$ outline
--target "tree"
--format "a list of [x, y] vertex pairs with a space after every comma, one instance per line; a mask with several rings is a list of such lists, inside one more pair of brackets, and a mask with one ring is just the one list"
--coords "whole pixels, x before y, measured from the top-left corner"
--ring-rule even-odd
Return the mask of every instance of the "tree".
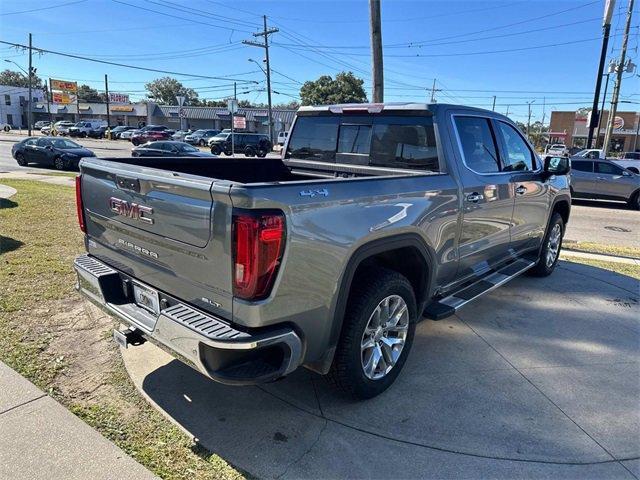
[[[6, 69], [0, 73], [0, 85], [7, 86], [19, 87], [28, 88], [29, 84], [27, 75], [22, 72]], [[43, 88], [43, 83], [41, 79], [36, 75], [32, 76], [32, 88]]]
[[162, 77], [145, 84], [145, 89], [149, 92], [146, 96], [161, 104], [178, 105], [177, 96], [186, 96], [185, 103], [197, 103], [198, 95], [196, 91], [183, 85], [176, 79], [169, 77]]
[[99, 92], [95, 89], [85, 84], [83, 84], [78, 86], [78, 94], [80, 101], [91, 103], [103, 103], [106, 101], [105, 94]]
[[296, 110], [300, 107], [300, 103], [296, 101], [292, 101], [284, 103], [280, 103], [273, 105], [274, 108], [283, 109], [289, 109]]
[[367, 97], [363, 86], [365, 81], [355, 76], [352, 72], [341, 72], [336, 75], [335, 79], [328, 75], [324, 75], [313, 81], [306, 81], [300, 89], [301, 105], [321, 105], [343, 103], [361, 103], [367, 101]]

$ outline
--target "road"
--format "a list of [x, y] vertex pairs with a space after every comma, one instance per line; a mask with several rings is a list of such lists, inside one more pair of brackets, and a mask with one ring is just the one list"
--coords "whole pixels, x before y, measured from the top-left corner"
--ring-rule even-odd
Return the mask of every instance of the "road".
[[[565, 237], [568, 240], [583, 242], [594, 242], [602, 244], [640, 248], [640, 212], [629, 209], [626, 204], [613, 202], [577, 201], [573, 204], [571, 217]], [[83, 139], [78, 142], [94, 151], [98, 156], [125, 157], [130, 155], [131, 143], [124, 141], [114, 141], [87, 139]], [[17, 165], [11, 155], [11, 147], [14, 141], [25, 137], [17, 134], [0, 135], [0, 172], [16, 171], [26, 169]], [[41, 172], [48, 169], [31, 166], [28, 170]]]

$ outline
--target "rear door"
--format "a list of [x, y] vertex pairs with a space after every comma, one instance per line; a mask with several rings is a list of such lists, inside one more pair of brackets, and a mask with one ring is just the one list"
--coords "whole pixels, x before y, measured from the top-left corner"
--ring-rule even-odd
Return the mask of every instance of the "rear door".
[[577, 197], [587, 197], [592, 196], [595, 192], [595, 185], [594, 162], [590, 160], [572, 160], [571, 165], [570, 182], [573, 195]]
[[515, 194], [515, 201], [512, 219], [511, 236], [511, 248], [517, 252], [538, 247], [544, 236], [549, 209], [549, 183], [543, 180], [542, 168], [537, 157], [520, 131], [509, 123], [499, 120], [495, 120], [495, 124], [500, 146], [502, 171], [509, 176], [512, 190]]
[[458, 148], [462, 161], [458, 163], [463, 188], [462, 223], [458, 249], [459, 253], [459, 266], [458, 277], [463, 278], [484, 273], [492, 267], [501, 263], [509, 257], [510, 233], [514, 203], [510, 175], [500, 171], [499, 150], [492, 120], [486, 116], [458, 114], [452, 116]]
[[596, 185], [595, 184], [596, 195], [606, 198], [618, 198], [626, 200], [637, 187], [632, 181], [628, 181], [628, 177], [624, 176], [624, 169], [621, 167], [610, 162], [597, 161], [595, 165]]

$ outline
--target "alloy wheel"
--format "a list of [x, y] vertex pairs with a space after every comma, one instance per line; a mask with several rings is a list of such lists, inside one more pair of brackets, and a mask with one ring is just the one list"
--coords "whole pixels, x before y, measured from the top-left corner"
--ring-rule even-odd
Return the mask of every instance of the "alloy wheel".
[[377, 380], [386, 376], [396, 364], [400, 357], [405, 344], [409, 325], [409, 311], [405, 301], [400, 295], [390, 295], [381, 300], [372, 313], [365, 328], [361, 341], [361, 363], [365, 376], [372, 380]]
[[546, 259], [546, 264], [548, 268], [552, 267], [556, 260], [557, 259], [560, 247], [562, 230], [560, 224], [556, 223], [553, 227], [548, 239]]

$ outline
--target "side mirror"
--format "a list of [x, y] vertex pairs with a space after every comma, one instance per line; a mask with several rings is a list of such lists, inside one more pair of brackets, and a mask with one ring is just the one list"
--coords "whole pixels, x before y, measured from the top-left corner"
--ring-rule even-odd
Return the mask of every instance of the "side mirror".
[[569, 157], [547, 156], [544, 161], [544, 169], [545, 173], [549, 176], [556, 175], [565, 175], [569, 174], [571, 170], [571, 165]]
[[622, 173], [623, 176], [627, 176], [629, 177], [633, 175], [629, 172], [630, 171], [625, 170], [623, 170]]

